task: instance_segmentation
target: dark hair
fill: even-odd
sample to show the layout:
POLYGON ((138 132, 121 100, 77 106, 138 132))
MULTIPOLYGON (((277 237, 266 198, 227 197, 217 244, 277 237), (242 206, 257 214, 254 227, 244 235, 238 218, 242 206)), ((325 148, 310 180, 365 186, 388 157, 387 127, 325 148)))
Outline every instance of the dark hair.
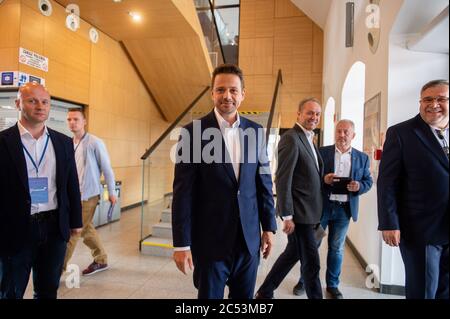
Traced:
POLYGON ((306 98, 301 101, 300 101, 298 109, 299 112, 301 112, 305 104, 309 102, 314 102, 318 104, 319 106, 321 105, 319 100, 318 99, 313 97, 308 97, 310 98, 306 98))
POLYGON ((444 85, 448 87, 449 85, 449 84, 448 80, 438 79, 439 80, 434 80, 430 81, 423 86, 420 93, 422 94, 424 91, 432 87, 434 87, 444 85))
POLYGON ((68 112, 77 112, 81 113, 84 119, 86 118, 85 114, 83 109, 79 108, 70 108, 69 107, 68 112))
POLYGON ((241 83, 241 87, 242 89, 245 87, 244 82, 243 73, 241 69, 236 65, 232 64, 222 64, 215 68, 213 72, 212 77, 211 88, 214 88, 214 84, 216 76, 220 74, 232 74, 237 75, 240 79, 241 83))

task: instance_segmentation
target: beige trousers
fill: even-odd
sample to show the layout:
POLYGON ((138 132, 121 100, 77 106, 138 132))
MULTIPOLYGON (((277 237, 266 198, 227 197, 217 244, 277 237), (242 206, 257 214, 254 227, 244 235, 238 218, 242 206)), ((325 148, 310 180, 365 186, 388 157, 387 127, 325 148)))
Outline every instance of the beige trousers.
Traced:
POLYGON ((82 237, 83 239, 83 243, 91 249, 91 253, 96 263, 107 264, 107 255, 94 226, 93 225, 93 219, 96 207, 99 201, 99 196, 95 196, 90 198, 86 201, 82 201, 82 218, 83 226, 81 234, 71 236, 67 246, 63 269, 65 271, 68 263, 72 256, 79 238, 82 237))

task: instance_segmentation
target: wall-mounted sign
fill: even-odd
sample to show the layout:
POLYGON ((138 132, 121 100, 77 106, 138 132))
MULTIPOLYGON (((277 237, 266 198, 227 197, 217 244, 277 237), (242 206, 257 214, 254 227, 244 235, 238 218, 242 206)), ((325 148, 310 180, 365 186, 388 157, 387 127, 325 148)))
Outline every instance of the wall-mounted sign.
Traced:
POLYGON ((2 72, 1 75, 1 85, 2 87, 9 86, 13 86, 14 84, 14 80, 15 72, 11 72, 7 71, 9 72, 2 72))
POLYGON ((36 68, 43 71, 48 72, 48 65, 49 63, 48 58, 38 54, 32 51, 22 48, 20 48, 19 51, 19 62, 26 65, 36 68))
POLYGON ((15 71, 1 71, 0 74, 0 87, 4 88, 7 87, 19 87, 28 82, 35 82, 45 86, 45 79, 32 75, 23 72, 15 71))

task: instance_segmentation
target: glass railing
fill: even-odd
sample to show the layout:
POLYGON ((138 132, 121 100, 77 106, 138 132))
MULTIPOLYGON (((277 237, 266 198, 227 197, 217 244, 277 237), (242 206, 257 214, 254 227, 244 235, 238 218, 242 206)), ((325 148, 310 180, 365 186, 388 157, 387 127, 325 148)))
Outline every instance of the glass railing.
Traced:
POLYGON ((171 153, 178 140, 180 128, 186 125, 192 121, 206 115, 211 109, 211 102, 209 92, 209 87, 206 87, 197 97, 160 137, 146 152, 142 157, 142 191, 140 243, 145 239, 152 235, 152 227, 160 221, 163 210, 170 207, 170 195, 172 191, 172 187, 174 170, 174 163, 171 158, 171 153))
POLYGON ((235 0, 224 0, 220 1, 208 0, 194 0, 200 22, 205 38, 206 44, 210 53, 211 60, 214 67, 222 63, 227 63, 238 64, 239 21, 239 1, 235 0))

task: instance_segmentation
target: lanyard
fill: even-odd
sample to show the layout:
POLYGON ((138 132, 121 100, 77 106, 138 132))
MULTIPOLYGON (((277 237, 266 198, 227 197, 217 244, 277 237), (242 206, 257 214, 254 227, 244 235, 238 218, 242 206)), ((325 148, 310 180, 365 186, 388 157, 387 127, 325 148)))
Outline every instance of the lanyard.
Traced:
POLYGON ((74 152, 75 154, 77 150, 81 143, 85 137, 87 133, 87 131, 82 137, 79 142, 75 148, 74 152))
POLYGON ((27 155, 31 161, 36 170, 37 175, 38 174, 39 168, 43 160, 48 146, 49 140, 49 134, 47 134, 47 138, 43 152, 37 165, 36 163, 31 155, 23 144, 22 142, 23 149, 25 150, 25 151, 27 155))

